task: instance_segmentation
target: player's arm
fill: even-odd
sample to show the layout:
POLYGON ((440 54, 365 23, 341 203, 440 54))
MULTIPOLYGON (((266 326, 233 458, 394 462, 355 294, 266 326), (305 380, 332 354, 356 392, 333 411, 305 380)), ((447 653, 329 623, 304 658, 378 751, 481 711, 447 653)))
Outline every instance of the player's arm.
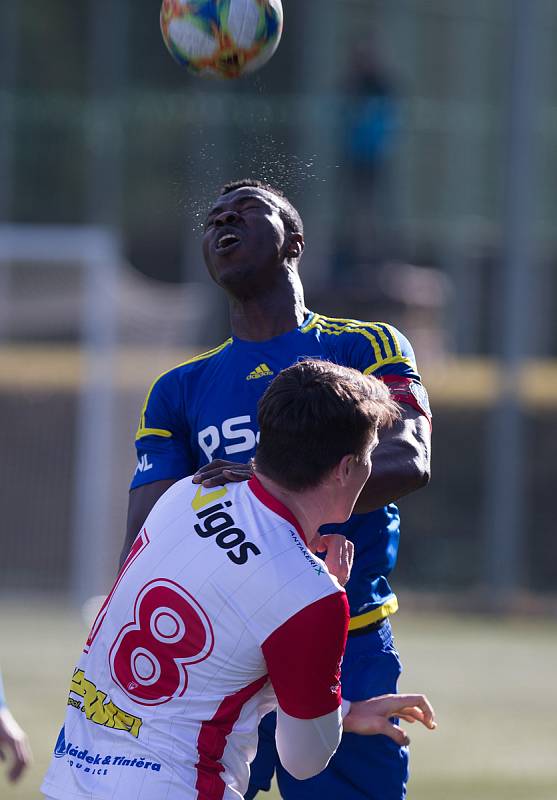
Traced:
POLYGON ((345 594, 335 593, 312 604, 296 614, 271 634, 263 644, 263 650, 272 684, 278 700, 276 736, 277 751, 285 769, 299 780, 307 779, 323 770, 338 747, 343 731, 369 735, 381 734, 389 737, 400 745, 405 745, 410 741, 402 728, 390 721, 390 717, 397 716, 409 722, 419 721, 430 730, 436 727, 433 709, 424 695, 387 695, 352 703, 341 701, 340 684, 340 664, 345 647, 348 622, 348 609, 345 594))
POLYGON ((336 711, 316 719, 302 720, 289 716, 278 707, 276 738, 278 751, 284 766, 298 779, 308 778, 327 766, 328 761, 338 746, 342 733, 347 732, 363 735, 386 735, 401 747, 410 744, 410 738, 400 725, 392 722, 390 718, 397 717, 411 723, 419 721, 429 730, 435 730, 436 724, 434 711, 426 696, 421 694, 389 694, 351 703, 343 700, 342 712, 336 711))
POLYGON ((25 769, 31 762, 32 758, 29 743, 26 735, 14 718, 6 705, 3 692, 2 679, 0 674, 0 760, 6 760, 9 756, 13 762, 8 771, 8 779, 13 782, 18 780, 25 769))
POLYGON ((372 455, 372 473, 360 496, 355 508, 356 513, 363 513, 380 508, 426 485, 430 476, 431 418, 428 396, 417 369, 415 357, 411 344, 402 333, 390 325, 379 323, 370 325, 376 336, 382 337, 382 349, 379 354, 376 347, 371 360, 369 347, 363 337, 358 338, 358 351, 353 356, 357 363, 351 364, 381 380, 388 386, 393 399, 400 405, 401 417, 390 429, 384 429, 380 433, 378 446, 372 455))
POLYGON ((192 473, 195 467, 189 445, 189 435, 181 403, 182 393, 176 370, 172 370, 155 381, 148 393, 142 409, 135 441, 137 456, 137 466, 131 485, 129 497, 126 533, 120 559, 120 566, 124 562, 135 539, 154 505, 164 492, 178 480, 192 473))
POLYGON ((249 480, 254 474, 253 460, 246 463, 242 463, 234 462, 222 459, 216 459, 201 467, 195 473, 192 479, 193 483, 201 484, 206 488, 210 488, 232 482, 241 482, 245 480, 249 480))
POLYGON ((138 533, 142 528, 150 512, 157 501, 178 479, 179 478, 156 481, 130 490, 129 496, 125 539, 120 558, 120 567, 123 564, 138 533))
POLYGON ((355 507, 355 513, 368 512, 384 506, 426 485, 430 477, 431 426, 428 417, 420 410, 399 400, 402 417, 391 428, 380 431, 379 444, 372 454, 372 472, 360 495, 355 507))
POLYGON ((306 779, 323 770, 339 745, 342 731, 340 684, 340 665, 346 642, 349 618, 348 605, 344 592, 335 592, 304 608, 281 625, 263 642, 262 647, 270 679, 278 700, 276 738, 277 751, 284 768, 299 780, 306 779))
POLYGON ((397 717, 411 723, 418 721, 431 731, 437 727, 434 711, 427 697, 421 694, 388 694, 361 701, 352 702, 343 720, 343 731, 356 733, 362 735, 386 735, 400 745, 408 745, 410 741, 405 731, 398 725, 391 722, 390 718, 397 717))

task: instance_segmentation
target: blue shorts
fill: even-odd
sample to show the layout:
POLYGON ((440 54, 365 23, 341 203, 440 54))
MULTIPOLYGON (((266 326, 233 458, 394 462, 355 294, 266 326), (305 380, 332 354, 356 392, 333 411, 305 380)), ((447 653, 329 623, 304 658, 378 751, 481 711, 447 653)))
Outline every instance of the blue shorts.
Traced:
MULTIPOLYGON (((345 734, 337 751, 324 772, 303 782, 294 779, 281 765, 276 752, 274 735, 275 715, 270 713, 262 720, 259 730, 259 744, 256 757, 251 767, 251 780, 244 800, 252 800, 259 790, 269 790, 275 769, 281 795, 284 800, 393 800, 403 800, 406 796, 406 785, 408 777, 408 751, 384 735, 362 736, 354 734, 345 734)), ((391 627, 388 619, 379 629, 363 634, 349 636, 342 669, 342 694, 345 699, 356 701, 388 693, 396 693, 401 667, 399 656, 394 646, 391 627)))

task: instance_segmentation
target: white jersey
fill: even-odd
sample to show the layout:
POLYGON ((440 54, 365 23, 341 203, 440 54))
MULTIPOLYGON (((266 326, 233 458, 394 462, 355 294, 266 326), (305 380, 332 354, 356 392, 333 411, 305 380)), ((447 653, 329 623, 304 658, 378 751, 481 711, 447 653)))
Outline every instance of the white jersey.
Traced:
POLYGON ((307 548, 301 528, 288 510, 267 492, 257 479, 207 490, 187 478, 173 485, 154 506, 93 626, 71 683, 66 717, 41 791, 58 800, 133 798, 139 800, 239 800, 248 786, 250 762, 256 753, 258 720, 278 703, 288 715, 309 720, 335 711, 340 704, 340 664, 349 620, 345 593, 326 568, 307 548))

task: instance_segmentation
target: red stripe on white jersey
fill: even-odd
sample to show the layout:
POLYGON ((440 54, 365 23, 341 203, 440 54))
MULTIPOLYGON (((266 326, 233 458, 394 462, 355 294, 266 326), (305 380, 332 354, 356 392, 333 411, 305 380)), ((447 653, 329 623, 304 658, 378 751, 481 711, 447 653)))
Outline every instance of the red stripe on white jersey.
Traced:
POLYGON ((257 475, 253 475, 248 482, 248 486, 258 500, 274 512, 293 525, 305 544, 307 544, 306 538, 302 527, 297 519, 291 511, 279 500, 267 491, 258 479, 257 475))
POLYGON ((196 788, 198 792, 198 800, 222 800, 225 789, 225 784, 221 777, 224 767, 220 760, 224 753, 226 747, 227 739, 239 717, 244 705, 263 688, 269 677, 265 675, 222 701, 213 717, 202 724, 197 743, 199 759, 195 767, 197 771, 196 788))
POLYGON ((97 615, 89 633, 83 652, 87 654, 103 623, 111 600, 114 593, 131 565, 149 544, 150 540, 145 526, 134 541, 126 559, 122 566, 115 582, 110 592, 104 601, 97 615))

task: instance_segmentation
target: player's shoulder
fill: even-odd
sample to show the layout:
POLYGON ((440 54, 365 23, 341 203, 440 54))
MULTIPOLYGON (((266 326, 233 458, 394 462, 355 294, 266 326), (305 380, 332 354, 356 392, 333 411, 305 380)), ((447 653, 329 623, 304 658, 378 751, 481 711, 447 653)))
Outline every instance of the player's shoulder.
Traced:
POLYGON ((158 375, 153 381, 149 391, 149 395, 156 388, 169 388, 176 384, 179 384, 202 373, 210 364, 213 364, 231 345, 234 340, 230 337, 219 345, 211 349, 195 355, 163 372, 158 375))
POLYGON ((208 350, 194 355, 159 375, 156 381, 160 380, 168 376, 170 380, 192 375, 203 370, 208 366, 218 360, 221 355, 232 345, 233 341, 231 336, 219 345, 208 350))
POLYGON ((379 331, 385 334, 393 333, 399 335, 401 334, 392 324, 382 321, 376 321, 364 320, 356 318, 341 318, 315 313, 312 322, 343 334, 355 334, 364 335, 362 331, 379 331))
POLYGON ((315 313, 308 327, 315 327, 327 340, 330 348, 345 352, 348 347, 351 353, 360 353, 364 359, 368 359, 368 363, 363 369, 367 372, 373 372, 391 365, 400 364, 415 368, 415 356, 411 345, 407 337, 392 324, 382 321, 368 321, 350 318, 338 318, 315 313))
POLYGON ((289 594, 296 603, 312 602, 325 595, 339 590, 340 586, 334 577, 329 573, 322 560, 316 557, 307 547, 304 533, 299 523, 287 508, 264 489, 258 481, 253 479, 245 484, 235 484, 238 495, 244 505, 244 510, 253 527, 254 539, 265 558, 265 567, 260 573, 266 582, 287 586, 289 594))

